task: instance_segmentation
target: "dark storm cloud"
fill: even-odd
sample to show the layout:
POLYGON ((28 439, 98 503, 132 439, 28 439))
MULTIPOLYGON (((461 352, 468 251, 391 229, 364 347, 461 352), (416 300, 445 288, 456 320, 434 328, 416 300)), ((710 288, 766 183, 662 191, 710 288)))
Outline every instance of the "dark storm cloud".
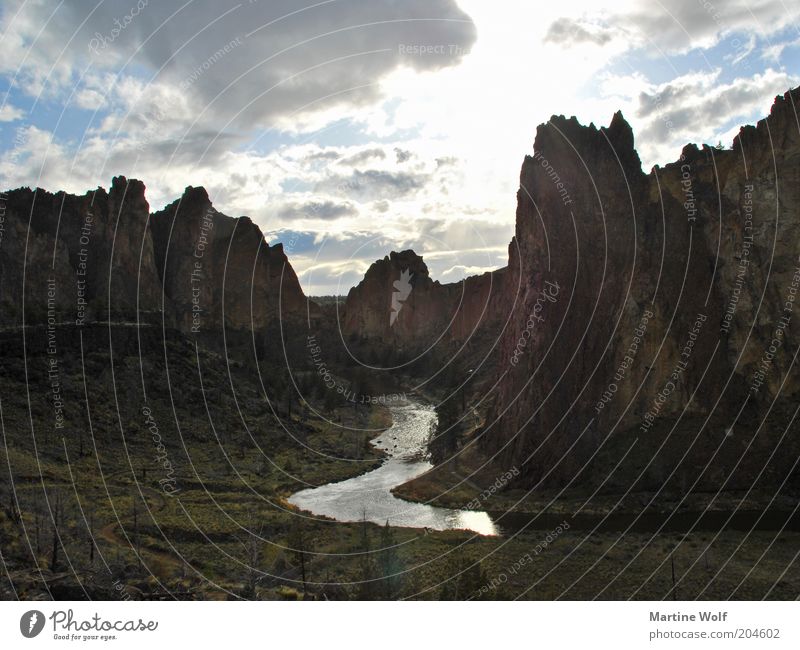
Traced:
POLYGON ((437 158, 435 160, 437 167, 437 169, 445 167, 454 166, 458 164, 458 158, 451 156, 447 156, 443 157, 437 158))
POLYGON ((332 161, 337 160, 341 157, 340 153, 334 150, 328 150, 323 150, 314 152, 306 156, 304 160, 310 163, 322 161, 332 161))
POLYGON ((355 108, 378 99, 378 81, 401 64, 425 71, 458 64, 461 56, 397 58, 398 44, 419 43, 443 43, 457 45, 467 52, 477 36, 473 22, 452 0, 372 0, 368 2, 337 0, 300 8, 295 0, 275 0, 234 4, 203 0, 187 3, 177 0, 113 0, 88 4, 82 0, 65 0, 54 13, 51 2, 7 2, 3 15, 9 20, 21 8, 10 28, 23 43, 32 41, 43 30, 35 45, 35 55, 25 59, 25 49, 5 54, 3 64, 6 70, 25 60, 24 66, 39 66, 39 77, 55 60, 59 64, 44 86, 59 84, 68 89, 89 60, 95 69, 124 69, 124 74, 140 73, 188 94, 195 117, 206 111, 204 118, 231 127, 269 126, 282 117, 292 116, 293 122, 306 113, 338 106, 355 108))
POLYGON ((413 155, 411 151, 404 150, 395 146, 394 150, 396 157, 396 162, 399 164, 405 162, 410 159, 413 155))

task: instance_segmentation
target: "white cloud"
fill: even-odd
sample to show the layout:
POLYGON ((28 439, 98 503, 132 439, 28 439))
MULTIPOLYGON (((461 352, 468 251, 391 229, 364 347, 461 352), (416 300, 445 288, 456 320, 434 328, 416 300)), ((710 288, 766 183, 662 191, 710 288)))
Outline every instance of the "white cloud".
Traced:
POLYGON ((795 39, 784 40, 771 44, 763 49, 761 53, 761 58, 772 63, 779 63, 784 51, 788 48, 796 47, 800 46, 800 38, 793 38, 795 39))
POLYGON ((10 122, 20 120, 24 115, 24 111, 7 103, 0 106, 0 122, 10 122))
POLYGON ((74 98, 75 105, 80 108, 90 110, 95 110, 101 108, 106 105, 106 99, 104 95, 96 89, 84 88, 77 92, 74 98))
POLYGON ((762 36, 777 33, 788 27, 796 25, 799 9, 779 0, 711 0, 696 1, 676 0, 636 0, 632 2, 623 2, 582 14, 564 9, 561 16, 550 24, 546 37, 551 41, 567 45, 575 45, 589 42, 604 46, 624 40, 629 48, 644 47, 649 49, 652 56, 662 57, 669 54, 683 53, 696 48, 706 49, 714 46, 724 37, 737 31, 762 36))
POLYGON ((784 72, 767 69, 763 73, 748 77, 738 78, 729 83, 718 82, 719 71, 715 70, 708 73, 686 75, 644 91, 639 95, 634 122, 636 126, 638 146, 645 161, 670 161, 675 158, 683 145, 689 142, 714 143, 721 138, 722 131, 732 120, 744 123, 755 113, 768 113, 770 99, 797 83, 797 77, 784 72))

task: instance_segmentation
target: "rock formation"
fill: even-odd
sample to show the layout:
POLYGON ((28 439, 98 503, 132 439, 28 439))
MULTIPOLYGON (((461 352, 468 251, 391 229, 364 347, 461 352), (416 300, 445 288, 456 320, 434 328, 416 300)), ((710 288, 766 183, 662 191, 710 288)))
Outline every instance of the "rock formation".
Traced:
POLYGON ((161 294, 154 261, 152 240, 147 229, 148 204, 145 199, 143 182, 114 177, 110 191, 100 188, 80 196, 23 188, 11 191, 1 197, 4 209, 4 235, 0 245, 0 306, 3 326, 20 325, 24 322, 31 325, 43 322, 49 311, 60 322, 115 319, 158 310, 161 294))
POLYGON ((204 334, 217 339, 223 323, 232 331, 262 330, 282 317, 292 320, 306 315, 307 303, 296 276, 280 245, 268 246, 260 230, 248 217, 231 218, 215 210, 203 188, 188 188, 181 199, 150 216, 143 182, 116 176, 109 191, 99 188, 82 196, 20 188, 1 196, 3 227, 0 243, 0 317, 3 326, 19 326, 25 324, 42 326, 49 321, 79 326, 96 320, 162 322, 187 334, 204 334))
POLYGON ((506 269, 445 286, 431 280, 422 259, 409 250, 377 261, 348 296, 344 318, 345 332, 417 351, 428 350, 436 343, 477 340, 485 353, 496 343, 490 371, 474 385, 496 387, 478 446, 503 467, 517 466, 526 485, 606 485, 657 489, 667 482, 681 489, 709 490, 751 487, 756 479, 774 484, 788 477, 800 448, 793 435, 784 435, 798 387, 793 368, 800 311, 794 304, 800 284, 800 126, 797 115, 798 89, 776 99, 768 118, 742 129, 730 150, 688 145, 677 162, 643 173, 631 128, 618 111, 607 127, 582 126, 575 117, 554 116, 537 129, 533 153, 522 162, 514 236, 506 269), (394 283, 409 269, 412 287, 393 323, 389 323, 394 283))
POLYGON ((783 438, 787 404, 799 389, 793 368, 800 311, 794 303, 800 280, 800 132, 797 119, 798 89, 776 99, 769 117, 741 130, 730 151, 687 145, 677 162, 643 174, 629 125, 618 112, 607 129, 581 126, 575 118, 555 117, 537 129, 533 156, 526 157, 521 173, 515 238, 510 249, 509 286, 520 286, 520 303, 501 345, 499 393, 481 442, 486 452, 523 467, 528 484, 636 481, 654 489, 669 479, 703 490, 751 486, 756 477, 785 478, 798 454, 791 436, 783 438), (542 300, 549 283, 559 284, 556 299, 542 300))
POLYGON ((427 353, 434 349, 449 350, 456 344, 482 337, 496 337, 510 313, 510 306, 501 303, 506 293, 503 289, 507 272, 505 268, 450 284, 442 284, 430 278, 428 269, 422 258, 412 250, 394 252, 371 265, 362 281, 348 293, 341 318, 344 335, 374 340, 395 348, 417 354, 427 353))
MULTIPOLYGON (((517 468, 526 485, 631 486, 654 490, 667 483, 682 489, 718 490, 797 479, 798 442, 790 427, 798 385, 794 369, 800 313, 796 304, 800 281, 800 131, 797 109, 800 89, 776 98, 769 117, 741 130, 730 150, 688 145, 675 163, 643 173, 631 129, 619 112, 607 127, 583 126, 573 117, 555 116, 537 129, 533 154, 523 161, 517 198, 516 228, 506 268, 447 285, 432 280, 422 258, 407 250, 374 262, 361 283, 350 291, 337 323, 347 337, 413 354, 457 355, 471 345, 460 371, 473 368, 473 358, 491 358, 471 387, 491 404, 476 444, 486 457, 517 468)), ((269 247, 258 227, 245 217, 229 218, 214 209, 204 189, 188 187, 180 199, 151 216, 140 181, 115 178, 108 193, 101 188, 81 196, 18 189, 1 196, 0 317, 4 325, 156 318, 186 334, 219 338, 219 331, 262 332, 259 345, 269 345, 271 325, 306 317, 309 307, 281 245, 269 247)))
POLYGON ((247 217, 231 218, 215 210, 204 188, 187 187, 182 197, 150 217, 156 266, 163 285, 165 302, 170 305, 179 329, 189 332, 218 331, 223 324, 234 329, 262 329, 282 316, 292 318, 305 312, 306 301, 296 275, 284 254, 282 245, 268 246, 259 228, 247 217))

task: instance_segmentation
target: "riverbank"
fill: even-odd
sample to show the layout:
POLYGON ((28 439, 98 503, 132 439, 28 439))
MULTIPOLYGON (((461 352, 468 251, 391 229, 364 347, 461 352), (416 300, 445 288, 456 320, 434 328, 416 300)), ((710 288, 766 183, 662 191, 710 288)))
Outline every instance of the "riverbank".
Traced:
POLYGON ((658 493, 651 491, 612 491, 589 493, 578 488, 529 490, 515 487, 514 479, 521 469, 516 467, 506 468, 493 463, 477 450, 476 439, 485 424, 479 413, 472 413, 469 430, 463 436, 463 446, 454 456, 419 476, 393 489, 393 494, 408 501, 456 509, 479 509, 489 511, 495 519, 507 513, 515 515, 534 515, 546 512, 548 516, 571 516, 576 514, 602 516, 617 514, 634 516, 646 510, 650 513, 719 513, 752 512, 768 509, 773 512, 791 513, 797 505, 799 495, 788 493, 777 493, 755 489, 750 491, 700 492, 685 494, 658 493))
POLYGON ((487 513, 477 509, 466 510, 445 508, 404 500, 393 494, 392 489, 425 472, 432 467, 426 452, 427 444, 436 421, 436 412, 432 406, 411 400, 388 407, 393 420, 392 426, 372 440, 372 445, 385 453, 386 457, 379 467, 347 480, 332 482, 318 487, 301 490, 290 497, 287 502, 303 511, 344 523, 363 521, 424 530, 468 530, 484 535, 496 535, 497 531, 487 513))

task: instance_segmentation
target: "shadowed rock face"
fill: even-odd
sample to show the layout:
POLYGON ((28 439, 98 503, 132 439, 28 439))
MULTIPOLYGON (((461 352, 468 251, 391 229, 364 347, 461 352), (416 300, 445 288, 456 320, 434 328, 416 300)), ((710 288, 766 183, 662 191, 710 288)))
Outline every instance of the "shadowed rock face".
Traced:
POLYGON ((148 205, 144 195, 144 185, 139 181, 116 177, 109 191, 101 188, 81 196, 22 188, 5 194, 4 236, 0 245, 0 300, 3 325, 21 325, 24 304, 26 324, 36 324, 47 316, 48 304, 59 321, 102 320, 133 316, 137 311, 150 312, 158 309, 161 293, 154 263, 152 241, 147 228, 148 205))
POLYGON ((171 307, 179 329, 191 332, 220 329, 222 324, 235 329, 260 329, 276 321, 282 315, 290 319, 306 310, 306 301, 295 273, 287 259, 280 244, 270 247, 265 241, 259 228, 247 217, 231 218, 215 210, 204 188, 188 187, 181 198, 153 215, 151 220, 156 266, 163 284, 165 299, 171 307))
MULTIPOLYGON (((623 475, 629 484, 641 472, 658 486, 657 466, 673 467, 703 488, 749 485, 776 448, 779 432, 755 434, 760 420, 779 391, 783 399, 797 394, 796 373, 787 374, 796 351, 800 309, 790 302, 800 280, 800 194, 800 142, 796 110, 800 91, 777 98, 768 118, 741 130, 731 151, 686 146, 679 161, 645 175, 633 146, 632 131, 619 113, 601 130, 557 115, 537 130, 533 156, 526 157, 521 172, 515 239, 511 247, 508 286, 521 286, 520 305, 502 342, 499 372, 505 372, 483 442, 484 450, 511 463, 524 463, 528 484, 609 481, 612 485, 623 475), (550 281, 560 287, 555 300, 540 300, 550 281), (612 477, 610 471, 634 442, 636 448, 612 477), (780 330, 777 354, 769 354, 776 330, 780 330), (765 355, 772 357, 761 377, 765 355), (692 439, 681 432, 690 426, 692 439)), ((767 473, 789 472, 786 460, 773 459, 767 473)))
POLYGON ((681 489, 717 490, 752 486, 756 477, 773 484, 786 478, 800 449, 794 435, 781 439, 799 386, 791 369, 800 317, 793 298, 800 289, 800 134, 796 90, 776 99, 769 118, 742 129, 731 151, 688 145, 677 162, 643 173, 630 126, 618 111, 608 127, 583 126, 573 117, 555 116, 537 129, 533 155, 526 157, 521 168, 515 231, 506 268, 445 286, 431 280, 423 260, 410 250, 375 261, 362 282, 349 293, 343 319, 345 333, 419 352, 438 344, 475 340, 485 351, 500 337, 492 356, 491 381, 477 380, 484 386, 495 385, 493 403, 478 445, 505 467, 517 466, 526 485, 598 485, 658 489, 668 480, 681 489), (404 272, 411 272, 411 288, 392 322, 392 297, 404 272))
MULTIPOLYGON (((656 489, 667 480, 698 489, 750 487, 756 479, 774 485, 789 476, 800 447, 788 427, 799 387, 793 367, 800 316, 796 303, 800 282, 800 127, 797 110, 799 89, 777 98, 767 119, 742 129, 730 151, 687 145, 678 161, 644 174, 630 127, 619 112, 603 129, 557 115, 537 129, 533 155, 525 157, 520 176, 515 229, 507 267, 446 286, 432 280, 422 258, 408 250, 374 262, 361 283, 350 291, 339 321, 344 334, 413 354, 435 349, 448 354, 469 342, 469 360, 491 349, 491 366, 473 386, 496 386, 479 445, 485 454, 517 468, 526 484, 595 485, 656 489)), ((270 247, 249 218, 229 218, 214 209, 204 189, 189 187, 179 200, 150 217, 142 182, 119 178, 110 187, 78 196, 22 188, 5 194, 0 251, 0 322, 8 327, 26 324, 46 324, 49 316, 59 321, 158 318, 188 334, 261 330, 260 345, 275 346, 269 326, 306 316, 306 299, 280 245, 270 247)))
POLYGON ((276 322, 280 311, 285 318, 294 319, 306 314, 306 301, 295 274, 280 245, 269 247, 258 227, 247 217, 233 219, 215 210, 203 188, 188 188, 181 199, 150 216, 143 182, 118 176, 107 193, 102 187, 81 196, 23 188, 6 193, 3 238, 0 242, 0 317, 4 326, 21 326, 23 303, 27 325, 44 324, 50 310, 57 321, 80 324, 98 319, 160 321, 162 309, 166 324, 189 334, 215 334, 224 325, 233 330, 260 330, 276 322))
POLYGON ((497 335, 504 313, 507 319, 509 309, 500 304, 505 295, 501 289, 506 278, 506 269, 471 277, 463 281, 443 285, 429 277, 428 269, 422 258, 410 249, 402 252, 394 252, 371 265, 362 281, 348 293, 341 318, 343 334, 379 341, 396 348, 418 353, 440 346, 447 348, 450 344, 463 342, 487 331, 497 335))

